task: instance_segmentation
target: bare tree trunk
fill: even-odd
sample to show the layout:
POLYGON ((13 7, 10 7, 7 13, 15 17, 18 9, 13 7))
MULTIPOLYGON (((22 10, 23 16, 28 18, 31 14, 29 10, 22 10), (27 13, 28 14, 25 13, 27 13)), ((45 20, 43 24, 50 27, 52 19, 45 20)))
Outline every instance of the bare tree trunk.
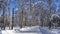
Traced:
POLYGON ((4 6, 3 10, 4 8, 3 13, 3 17, 4 29, 5 31, 5 15, 4 17, 5 11, 4 12, 5 8, 4 6))
MULTIPOLYGON (((50 15, 49 18, 51 18, 51 14, 53 14, 51 13, 51 0, 48 0, 48 3, 49 3, 49 11, 50 11, 50 15)), ((51 28, 51 24, 50 24, 49 29, 51 28)), ((49 21, 51 20, 49 19, 49 21)), ((49 22, 49 23, 51 23, 49 22)))
POLYGON ((12 14, 12 22, 11 29, 13 29, 14 19, 14 9, 13 7, 12 14))

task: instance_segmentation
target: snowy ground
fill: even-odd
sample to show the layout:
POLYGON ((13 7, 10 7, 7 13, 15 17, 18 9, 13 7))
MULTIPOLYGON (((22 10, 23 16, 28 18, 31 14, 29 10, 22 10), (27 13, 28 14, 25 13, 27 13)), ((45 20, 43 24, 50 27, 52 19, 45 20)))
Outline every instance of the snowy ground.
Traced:
POLYGON ((8 29, 4 30, 0 30, 0 34, 60 34, 60 30, 58 29, 53 29, 49 30, 48 27, 41 27, 37 26, 34 26, 30 27, 20 28, 16 27, 12 30, 6 30, 8 29))

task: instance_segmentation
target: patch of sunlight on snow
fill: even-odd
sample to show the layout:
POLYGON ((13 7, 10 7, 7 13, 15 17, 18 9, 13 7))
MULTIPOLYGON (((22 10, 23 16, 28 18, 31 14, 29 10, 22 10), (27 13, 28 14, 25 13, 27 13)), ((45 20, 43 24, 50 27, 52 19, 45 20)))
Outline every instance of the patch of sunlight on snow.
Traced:
POLYGON ((26 28, 19 29, 22 31, 27 31, 31 29, 28 27, 26 28))
POLYGON ((8 33, 13 34, 14 34, 13 31, 14 30, 6 30, 8 33))
POLYGON ((52 33, 59 33, 56 31, 52 31, 52 33))

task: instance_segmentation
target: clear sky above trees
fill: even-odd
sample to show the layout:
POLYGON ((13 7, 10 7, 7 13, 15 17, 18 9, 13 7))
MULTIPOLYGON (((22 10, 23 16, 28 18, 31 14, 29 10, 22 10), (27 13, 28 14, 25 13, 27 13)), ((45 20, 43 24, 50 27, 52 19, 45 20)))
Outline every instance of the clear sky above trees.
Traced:
MULTIPOLYGON (((59 14, 58 8, 59 10, 60 4, 60 0, 52 0, 52 4, 51 5, 56 7, 57 14, 58 12, 59 14)), ((18 0, 11 0, 10 5, 10 12, 12 13, 12 8, 18 7, 15 5, 17 5, 16 1, 18 0)), ((33 1, 38 2, 40 0, 35 0, 33 1)), ((46 3, 47 1, 48 0, 44 0, 46 3)), ((47 4, 48 4, 49 3, 47 3, 47 4)), ((11 14, 11 15, 12 15, 13 14, 11 14)))

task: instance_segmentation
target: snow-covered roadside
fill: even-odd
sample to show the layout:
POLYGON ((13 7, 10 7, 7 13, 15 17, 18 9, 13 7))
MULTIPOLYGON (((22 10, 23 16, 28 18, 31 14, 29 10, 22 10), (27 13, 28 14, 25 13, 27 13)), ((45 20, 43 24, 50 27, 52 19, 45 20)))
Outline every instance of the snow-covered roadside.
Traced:
POLYGON ((26 27, 19 29, 14 29, 14 33, 34 33, 37 34, 35 33, 39 34, 37 33, 42 34, 40 31, 39 26, 33 26, 31 27, 26 27))
POLYGON ((16 27, 15 26, 13 30, 7 30, 9 29, 3 30, 1 30, 2 34, 42 34, 39 29, 39 26, 31 26, 33 27, 29 27, 21 28, 21 29, 16 27), (33 33, 33 31, 34 31, 34 32, 33 33))
POLYGON ((48 27, 43 27, 37 26, 33 26, 31 27, 27 27, 19 29, 14 29, 15 34, 17 31, 17 33, 20 32, 20 33, 23 32, 39 32, 39 34, 59 34, 60 31, 59 30, 53 29, 49 30, 48 27), (58 31, 59 31, 59 32, 58 33, 58 31))
POLYGON ((31 26, 33 27, 28 27, 20 29, 20 31, 39 31, 40 32, 39 26, 31 26))
POLYGON ((50 30, 49 31, 48 27, 41 27, 40 30, 42 33, 43 34, 56 34, 54 33, 50 30))
POLYGON ((59 30, 60 26, 58 29, 53 29, 49 30, 48 27, 40 27, 40 32, 41 30, 42 34, 60 34, 60 28, 59 30))
POLYGON ((51 32, 55 34, 60 34, 60 29, 51 29, 51 32))
POLYGON ((14 29, 12 30, 1 30, 2 34, 60 34, 60 30, 58 29, 53 29, 49 30, 48 27, 43 27, 37 26, 33 26, 31 27, 20 28, 14 27, 14 29))
POLYGON ((1 30, 1 33, 4 34, 16 34, 12 31, 14 30, 1 30))

